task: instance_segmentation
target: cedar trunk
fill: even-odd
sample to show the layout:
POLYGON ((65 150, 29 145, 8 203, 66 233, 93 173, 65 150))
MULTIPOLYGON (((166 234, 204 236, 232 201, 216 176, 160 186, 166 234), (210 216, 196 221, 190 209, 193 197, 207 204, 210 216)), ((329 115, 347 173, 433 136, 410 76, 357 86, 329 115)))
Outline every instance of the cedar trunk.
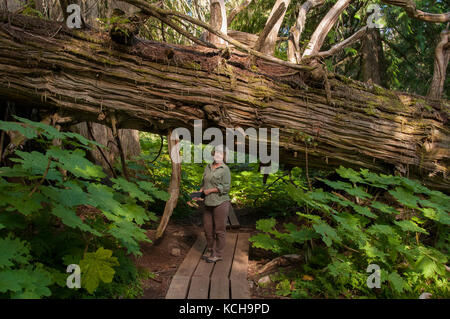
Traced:
POLYGON ((422 179, 430 186, 448 191, 450 185, 447 173, 449 169, 450 139, 448 120, 450 104, 448 100, 429 100, 421 96, 392 91, 328 73, 326 82, 319 72, 298 71, 252 58, 234 50, 230 57, 224 57, 221 51, 202 47, 179 46, 141 40, 131 48, 112 43, 108 35, 69 29, 61 24, 23 16, 11 16, 11 27, 7 23, 0 27, 0 98, 36 106, 42 111, 58 111, 64 116, 110 125, 110 113, 115 112, 119 128, 129 128, 163 134, 176 127, 193 128, 193 120, 202 120, 204 130, 209 126, 224 128, 274 127, 280 130, 281 163, 304 166, 306 149, 310 167, 333 168, 339 165, 368 168, 375 171, 387 173, 397 172, 422 179), (313 144, 305 145, 305 134, 313 138, 313 144))

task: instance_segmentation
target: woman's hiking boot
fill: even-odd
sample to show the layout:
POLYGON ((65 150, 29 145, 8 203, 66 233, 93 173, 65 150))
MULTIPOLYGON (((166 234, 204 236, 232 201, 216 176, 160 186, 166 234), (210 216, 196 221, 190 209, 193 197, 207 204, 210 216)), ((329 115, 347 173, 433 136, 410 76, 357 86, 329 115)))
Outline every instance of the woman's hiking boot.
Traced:
POLYGON ((206 249, 204 253, 201 258, 205 260, 206 260, 212 256, 213 250, 214 249, 206 249))
POLYGON ((213 256, 206 259, 206 261, 210 263, 214 262, 215 264, 215 262, 223 260, 223 258, 221 257, 213 256))

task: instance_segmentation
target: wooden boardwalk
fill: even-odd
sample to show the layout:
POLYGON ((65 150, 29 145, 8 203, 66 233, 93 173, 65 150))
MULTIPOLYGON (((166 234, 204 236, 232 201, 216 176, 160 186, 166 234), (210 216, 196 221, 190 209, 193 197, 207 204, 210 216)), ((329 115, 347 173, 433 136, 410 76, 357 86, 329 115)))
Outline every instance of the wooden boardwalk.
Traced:
POLYGON ((240 228, 240 224, 234 211, 233 207, 230 204, 230 209, 229 214, 227 220, 227 228, 231 228, 236 229, 240 228))
POLYGON ((250 299, 250 292, 247 279, 249 241, 250 233, 238 233, 226 232, 226 246, 224 251, 223 260, 216 263, 208 263, 204 260, 200 258, 206 248, 206 240, 203 234, 199 235, 196 241, 188 253, 172 279, 170 286, 166 295, 166 299, 250 299))

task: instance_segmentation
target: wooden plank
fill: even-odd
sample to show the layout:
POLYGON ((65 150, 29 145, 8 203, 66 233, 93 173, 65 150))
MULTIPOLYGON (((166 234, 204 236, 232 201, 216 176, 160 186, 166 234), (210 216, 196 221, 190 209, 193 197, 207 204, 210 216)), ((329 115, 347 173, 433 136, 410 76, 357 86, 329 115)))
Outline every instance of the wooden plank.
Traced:
POLYGON ((187 299, 208 299, 209 290, 210 278, 208 277, 203 277, 195 276, 197 277, 192 277, 188 295, 187 299))
POLYGON ((229 288, 229 274, 230 274, 237 237, 238 233, 226 233, 226 244, 225 249, 223 255, 223 260, 215 264, 215 266, 211 275, 210 299, 230 299, 229 288))
POLYGON ((214 263, 209 263, 202 259, 199 263, 194 273, 193 272, 193 277, 207 277, 209 278, 214 267, 214 263))
POLYGON ((250 299, 250 291, 247 279, 248 261, 249 241, 250 233, 239 233, 236 245, 233 262, 230 275, 231 297, 233 299, 250 299))
POLYGON ((235 251, 234 256, 232 267, 230 275, 230 278, 234 277, 238 277, 240 278, 245 277, 245 279, 247 275, 248 263, 248 259, 249 243, 250 233, 238 233, 238 237, 235 251))
POLYGON ((203 234, 198 236, 196 241, 186 256, 182 263, 179 267, 175 275, 176 276, 186 276, 190 277, 194 272, 206 247, 206 239, 203 234))
POLYGON ((187 295, 189 286, 189 283, 190 277, 186 276, 174 276, 171 281, 169 288, 166 294, 165 299, 185 299, 187 295))
POLYGON ((215 279, 211 278, 210 294, 209 299, 230 299, 230 295, 229 291, 230 287, 230 281, 228 277, 216 277, 215 279))
POLYGON ((243 280, 239 280, 235 278, 236 279, 230 279, 231 292, 231 296, 230 299, 251 299, 250 291, 247 279, 243 280))
POLYGON ((196 241, 191 248, 183 261, 179 267, 176 273, 173 277, 168 290, 166 294, 166 299, 185 299, 188 293, 190 281, 190 278, 194 272, 199 262, 201 256, 206 246, 206 240, 203 234, 202 234, 197 237, 196 241))
POLYGON ((231 270, 231 264, 232 266, 234 252, 238 235, 237 233, 226 233, 226 243, 223 255, 223 260, 217 263, 216 264, 212 273, 211 276, 212 279, 217 278, 228 278, 231 270))
POLYGON ((230 205, 229 218, 231 226, 231 228, 240 228, 240 224, 234 211, 234 209, 232 205, 230 205))

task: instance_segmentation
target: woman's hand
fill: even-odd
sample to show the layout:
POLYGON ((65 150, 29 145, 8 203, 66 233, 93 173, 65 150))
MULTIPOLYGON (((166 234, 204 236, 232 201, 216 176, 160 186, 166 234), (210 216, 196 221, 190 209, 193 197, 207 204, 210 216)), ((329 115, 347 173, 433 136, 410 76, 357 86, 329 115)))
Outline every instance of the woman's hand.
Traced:
POLYGON ((212 189, 208 189, 204 190, 205 195, 209 195, 209 194, 217 192, 217 193, 219 192, 218 188, 210 188, 212 189))
MULTIPOLYGON (((196 197, 192 199, 195 201, 204 201, 204 198, 196 197)), ((199 192, 204 192, 206 197, 206 193, 203 191, 203 187, 201 188, 200 188, 199 192)))

